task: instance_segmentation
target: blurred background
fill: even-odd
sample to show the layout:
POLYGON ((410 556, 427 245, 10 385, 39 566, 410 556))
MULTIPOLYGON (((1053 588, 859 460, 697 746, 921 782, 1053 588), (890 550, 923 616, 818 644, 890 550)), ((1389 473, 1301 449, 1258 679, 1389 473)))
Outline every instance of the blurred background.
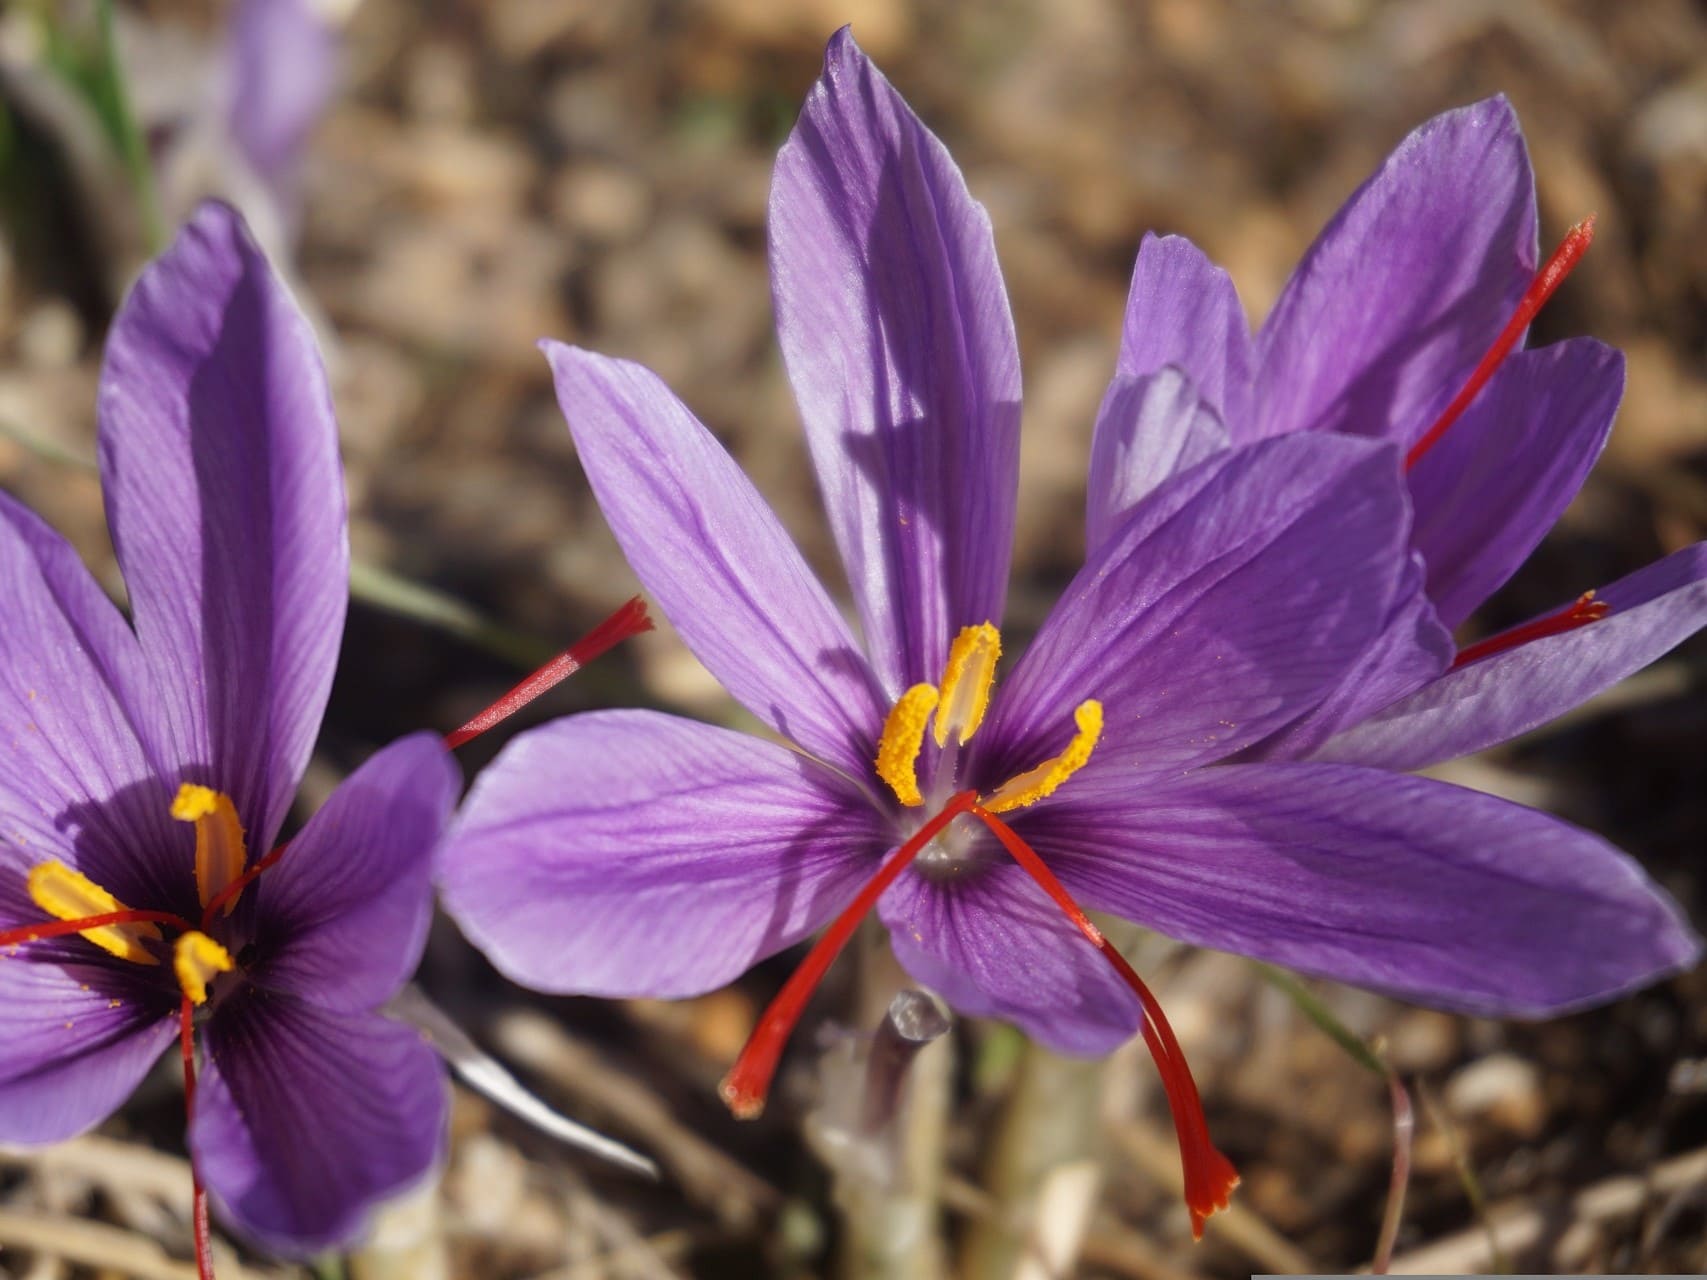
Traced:
MULTIPOLYGON (((1609 453, 1556 533, 1472 627, 1485 632, 1537 613, 1707 534, 1707 14, 1686 0, 1556 3, 1197 0, 624 0, 164 0, 116 5, 8 0, 0 25, 0 483, 54 520, 119 591, 93 474, 94 392, 104 328, 133 271, 201 194, 239 202, 320 323, 339 406, 361 582, 307 806, 374 747, 412 729, 453 727, 638 589, 588 494, 534 342, 549 335, 650 364, 727 443, 823 572, 837 573, 771 331, 763 229, 770 167, 834 28, 848 24, 953 153, 991 214, 1018 325, 1027 387, 1012 629, 1024 633, 1078 564, 1089 427, 1114 360, 1127 276, 1145 230, 1184 232, 1229 269, 1258 321, 1319 226, 1406 131, 1435 112, 1501 91, 1517 105, 1537 170, 1544 248, 1587 212, 1600 215, 1594 250, 1536 324, 1536 341, 1590 333, 1627 352, 1630 384, 1609 453)), ((1096 1065, 1053 1060, 1000 1027, 964 1023, 920 1058, 921 1086, 891 1150, 849 1130, 847 1062, 866 1036, 845 962, 814 1003, 765 1119, 737 1125, 714 1087, 791 965, 784 955, 722 993, 678 1004, 543 999, 507 985, 443 923, 421 975, 428 994, 548 1101, 657 1157, 666 1174, 657 1186, 599 1167, 461 1091, 444 1176, 384 1216, 369 1248, 304 1269, 226 1252, 220 1275, 575 1277, 898 1275, 1190 1278, 1370 1265, 1394 1178, 1395 1096, 1415 1118, 1395 1271, 1707 1271, 1707 979, 1693 973, 1601 1011, 1534 1026, 1451 1017, 1324 985, 1291 995, 1244 961, 1123 937, 1173 1017, 1206 1099, 1212 1130, 1245 1176, 1235 1210, 1190 1244, 1163 1098, 1141 1046, 1096 1065)), ((1564 724, 1442 775, 1561 813, 1616 840, 1707 924, 1706 653, 1690 645, 1564 724)), ((35 1156, 0 1152, 0 1272, 21 1277, 191 1276, 179 1083, 164 1069, 98 1134, 35 1156)), ((737 723, 716 685, 663 624, 529 709, 530 722, 592 706, 642 704, 737 723)), ((515 731, 513 725, 463 752, 470 774, 515 731)))

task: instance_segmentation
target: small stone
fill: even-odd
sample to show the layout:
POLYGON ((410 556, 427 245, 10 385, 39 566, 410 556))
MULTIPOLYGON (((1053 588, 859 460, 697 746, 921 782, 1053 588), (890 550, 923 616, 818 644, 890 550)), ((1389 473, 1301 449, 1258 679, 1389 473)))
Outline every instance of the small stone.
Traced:
POLYGON ((1449 1080, 1445 1092, 1446 1105, 1455 1116, 1485 1120, 1504 1130, 1522 1136, 1533 1136, 1544 1127, 1547 1109, 1542 1092, 1540 1073, 1534 1064, 1512 1054, 1497 1053, 1464 1067, 1449 1080))

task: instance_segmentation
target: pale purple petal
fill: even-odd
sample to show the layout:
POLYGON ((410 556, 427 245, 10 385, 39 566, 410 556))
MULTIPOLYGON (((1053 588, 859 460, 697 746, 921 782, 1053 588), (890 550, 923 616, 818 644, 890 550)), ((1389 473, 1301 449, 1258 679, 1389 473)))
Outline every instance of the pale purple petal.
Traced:
POLYGON ((1386 625, 1339 682, 1306 717, 1252 750, 1248 758, 1275 760, 1302 759, 1334 735, 1436 679, 1449 668, 1456 653, 1452 635, 1440 621, 1423 588, 1425 572, 1421 556, 1411 552, 1386 625))
POLYGON ((1227 447, 1227 434, 1222 422, 1180 370, 1170 366, 1142 376, 1116 375, 1105 394, 1096 419, 1087 484, 1086 555, 1093 555, 1143 498, 1163 481, 1227 447))
POLYGON ((1623 356, 1615 350, 1586 337, 1511 355, 1465 413, 1407 474, 1415 513, 1413 543, 1429 564, 1428 593, 1446 626, 1458 626, 1525 561, 1580 489, 1610 432, 1624 385, 1623 356))
POLYGON ((969 194, 958 166, 843 29, 829 42, 823 71, 777 161, 770 207, 771 266, 779 336, 832 526, 865 631, 868 652, 890 698, 914 683, 939 679, 949 642, 960 627, 1003 617, 1017 484, 1020 377, 1015 333, 986 212, 969 194))
POLYGON ((880 900, 879 910, 898 960, 915 980, 937 991, 958 1013, 1008 1021, 1048 1048, 1075 1056, 1097 1056, 1108 1053, 1136 1033, 1141 1015, 1139 1003, 1106 961, 1019 866, 999 862, 961 878, 932 883, 919 874, 904 875, 880 900))
POLYGON ((1210 768, 1134 795, 1060 806, 1027 832, 1037 850, 1085 905, 1133 919, 1191 943, 1244 954, 1439 1007, 1484 1015, 1549 1016, 1609 1000, 1695 963, 1700 945, 1674 905, 1632 860, 1598 837, 1523 806, 1435 781, 1340 765, 1262 764, 1210 768))
POLYGON ((248 976, 255 982, 330 1009, 351 1011, 375 1008, 396 993, 418 964, 432 913, 433 854, 457 796, 458 770, 437 734, 420 733, 398 741, 373 756, 340 785, 291 842, 284 856, 255 883, 257 958, 248 976))
POLYGON ((176 1002, 167 990, 146 987, 143 967, 110 959, 79 938, 67 943, 30 944, 0 952, 0 1143, 34 1145, 67 1139, 103 1121, 125 1101, 174 1037, 176 1002), (71 946, 87 951, 90 963, 69 965, 58 962, 71 946))
POLYGON ((1532 641, 1457 668, 1362 723, 1344 731, 1314 752, 1314 758, 1408 770, 1481 750, 1543 725, 1654 661, 1707 624, 1707 544, 1697 544, 1669 555, 1596 593, 1611 609, 1610 616, 1570 632, 1532 641))
POLYGON ((867 776, 888 707, 847 626, 774 514, 722 447, 655 375, 642 367, 548 341, 542 345, 554 372, 559 400, 598 502, 637 577, 683 639, 721 684, 761 720, 816 756, 855 776, 867 776))
POLYGON ((479 776, 443 848, 439 877, 444 905, 474 943, 510 978, 539 990, 612 996, 680 997, 715 990, 761 959, 807 936, 847 903, 897 841, 871 805, 844 781, 792 752, 748 735, 651 712, 615 711, 568 717, 521 735, 479 776))
POLYGON ((350 1242, 379 1201, 419 1181, 443 1152, 449 1089, 439 1057, 417 1030, 372 1013, 337 1012, 248 986, 222 1003, 203 1031, 206 1056, 189 1137, 190 1150, 214 1202, 240 1231, 277 1252, 299 1257, 350 1242))
POLYGON ((100 392, 100 456, 108 519, 163 718, 169 782, 193 781, 232 794, 253 844, 270 843, 290 805, 319 727, 339 647, 347 598, 348 563, 345 506, 336 427, 326 379, 310 326, 231 209, 211 203, 201 207, 166 254, 144 272, 121 309, 108 341, 100 392))
POLYGON ((231 17, 229 48, 231 71, 229 128, 250 167, 280 195, 288 197, 294 187, 305 143, 336 89, 339 56, 336 34, 311 0, 239 0, 231 17))
POLYGON ((1209 260, 1192 242, 1182 237, 1145 235, 1135 264, 1124 320, 1118 370, 1121 375, 1142 376, 1172 365, 1184 370, 1208 406, 1239 432, 1250 411, 1249 394, 1254 362, 1250 329, 1229 274, 1209 260))
POLYGON ((1058 753, 1072 736, 1072 711, 1084 699, 1103 703, 1105 728, 1087 771, 1107 769, 1129 779, 1210 762, 1242 750, 1306 712, 1349 669, 1384 624, 1403 564, 1408 513, 1393 449, 1340 436, 1308 436, 1266 442, 1216 456, 1158 487, 1082 569, 998 693, 988 721, 973 743, 979 785, 991 786, 1058 753))
POLYGON ((193 838, 168 816, 173 792, 160 778, 147 738, 159 719, 136 638, 67 543, 19 503, 0 493, 0 597, 6 604, 0 638, 0 903, 11 897, 25 904, 24 920, 40 918, 22 892, 21 878, 34 863, 53 857, 85 871, 125 902, 170 909, 193 905, 193 838))
POLYGON ((1228 421, 1236 440, 1306 430, 1328 430, 1382 437, 1407 447, 1430 425, 1504 326, 1535 270, 1537 254, 1533 179, 1518 122, 1507 100, 1497 97, 1435 117, 1411 133, 1342 208, 1305 256, 1258 335, 1252 422, 1228 421))

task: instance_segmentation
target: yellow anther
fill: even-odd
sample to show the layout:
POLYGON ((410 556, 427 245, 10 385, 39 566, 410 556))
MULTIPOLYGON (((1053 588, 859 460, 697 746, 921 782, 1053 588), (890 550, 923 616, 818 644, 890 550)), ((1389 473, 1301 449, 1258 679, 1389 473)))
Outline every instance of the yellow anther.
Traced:
POLYGON ((174 947, 174 970, 181 989, 195 1006, 206 1002, 208 986, 219 973, 228 972, 234 968, 234 961, 226 949, 204 933, 193 931, 180 935, 174 947))
POLYGON ((877 775, 889 785, 902 805, 919 807, 924 801, 918 785, 916 766, 930 717, 939 700, 938 690, 933 685, 921 683, 911 687, 898 699, 888 716, 878 744, 876 762, 877 775))
MULTIPOLYGON (((205 908, 218 894, 243 873, 246 860, 244 833, 233 802, 225 794, 206 787, 187 783, 181 786, 171 806, 171 816, 175 819, 196 824, 195 872, 200 904, 205 908)), ((237 894, 224 904, 224 913, 229 915, 236 905, 237 894)))
POLYGON ((982 802, 984 808, 997 814, 1031 805, 1052 793, 1087 762, 1100 737, 1103 726, 1103 708, 1097 700, 1086 700, 1075 709, 1074 716, 1077 732, 1064 751, 1055 757, 1009 780, 982 802))
POLYGON ((951 646, 942 681, 940 707, 934 723, 934 738, 939 747, 945 747, 951 733, 957 734, 962 745, 971 739, 985 715, 994 681, 996 664, 1001 652, 1000 634, 992 624, 987 622, 962 629, 951 646))
MULTIPOLYGON (((31 899, 44 911, 59 920, 76 920, 132 910, 107 891, 80 873, 57 861, 48 861, 32 868, 26 881, 31 899)), ((159 960, 144 944, 144 940, 159 941, 163 936, 156 924, 145 922, 104 925, 81 931, 79 935, 121 959, 148 965, 158 964, 159 960)))

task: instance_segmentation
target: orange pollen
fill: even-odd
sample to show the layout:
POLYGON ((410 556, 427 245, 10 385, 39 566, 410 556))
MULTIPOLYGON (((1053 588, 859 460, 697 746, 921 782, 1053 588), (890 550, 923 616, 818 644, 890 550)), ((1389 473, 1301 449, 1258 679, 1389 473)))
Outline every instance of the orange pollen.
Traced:
POLYGON ((1611 606, 1597 597, 1593 590, 1583 593, 1572 605, 1553 614, 1532 621, 1471 645, 1458 652, 1451 667, 1456 669, 1494 655, 1546 637, 1567 633, 1603 619, 1611 613, 1611 606))
POLYGON ((1435 421, 1410 449, 1404 461, 1408 472, 1432 449, 1469 406, 1512 350, 1536 315, 1583 257, 1593 240, 1595 217, 1591 215, 1570 229, 1556 250, 1533 278, 1512 316, 1464 384, 1435 421))
POLYGON ((1225 1209, 1240 1178, 1229 1160, 1212 1144, 1200 1097, 1182 1051, 1156 997, 1119 952, 1086 915, 1040 857, 1011 827, 983 806, 974 806, 971 813, 985 823, 1006 849, 1116 971, 1140 1001, 1143 1013, 1142 1034, 1158 1069, 1173 1118, 1182 1161, 1184 1196, 1190 1216, 1194 1239, 1201 1240, 1206 1219, 1216 1211, 1225 1209))
POLYGON ((481 735, 526 706, 569 676, 622 641, 654 629, 643 598, 636 596, 629 600, 573 646, 537 670, 462 726, 445 736, 446 747, 454 749, 481 735))

